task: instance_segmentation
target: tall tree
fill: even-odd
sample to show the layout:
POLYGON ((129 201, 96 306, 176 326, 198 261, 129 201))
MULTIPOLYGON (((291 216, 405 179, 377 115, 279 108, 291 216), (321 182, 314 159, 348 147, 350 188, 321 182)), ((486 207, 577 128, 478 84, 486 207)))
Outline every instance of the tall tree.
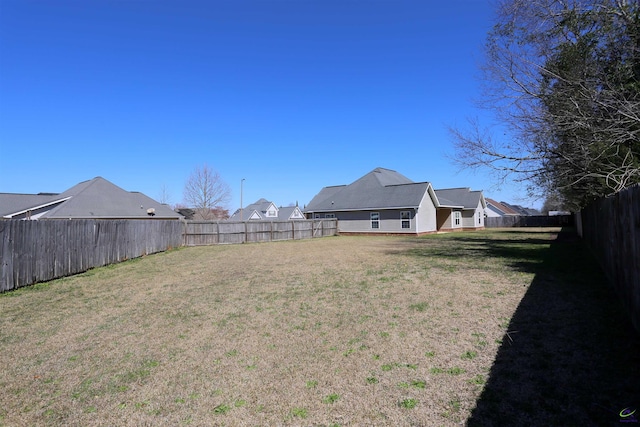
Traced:
POLYGON ((468 129, 451 128, 458 162, 463 166, 488 167, 504 179, 510 177, 527 182, 532 193, 559 193, 571 208, 581 207, 593 198, 617 192, 640 181, 640 8, 637 2, 624 0, 503 0, 498 9, 497 22, 487 39, 487 61, 483 69, 485 80, 484 107, 491 108, 507 130, 507 139, 497 141, 475 121, 468 129))
POLYGON ((231 196, 230 188, 217 171, 204 164, 204 165, 196 167, 185 184, 183 197, 186 204, 190 207, 196 209, 195 218, 206 220, 216 219, 216 211, 225 209, 230 200, 231 196))

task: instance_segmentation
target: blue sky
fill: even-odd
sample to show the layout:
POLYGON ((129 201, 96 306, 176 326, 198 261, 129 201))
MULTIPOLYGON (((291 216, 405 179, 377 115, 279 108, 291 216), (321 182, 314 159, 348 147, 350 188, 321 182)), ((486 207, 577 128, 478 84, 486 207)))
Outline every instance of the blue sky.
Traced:
POLYGON ((129 191, 140 191, 158 200, 165 188, 171 203, 181 203, 184 184, 195 167, 205 163, 217 171, 232 189, 231 212, 240 206, 240 180, 244 178, 243 205, 264 197, 279 205, 306 204, 324 186, 350 183, 378 166, 395 170, 415 181, 430 181, 435 188, 464 187, 484 190, 487 197, 529 205, 540 203, 523 201, 524 189, 498 184, 483 174, 458 170, 446 156, 452 152, 446 125, 463 124, 467 117, 482 114, 472 107, 479 94, 478 72, 485 35, 492 25, 493 8, 489 0, 436 1, 424 0, 296 0, 182 1, 120 0, 64 1, 0 0, 0 192, 24 193, 59 192, 98 175, 129 191))

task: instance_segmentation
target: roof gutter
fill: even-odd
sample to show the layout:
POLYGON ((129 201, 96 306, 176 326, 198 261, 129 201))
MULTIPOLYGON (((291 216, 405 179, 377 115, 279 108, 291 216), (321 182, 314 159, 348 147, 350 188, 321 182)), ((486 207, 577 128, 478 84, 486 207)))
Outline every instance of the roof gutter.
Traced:
MULTIPOLYGON (((460 206, 456 205, 439 205, 435 207, 438 208, 443 208, 460 209, 465 209, 465 207, 461 205, 460 206)), ((473 209, 471 208, 466 208, 469 209, 473 209)))
POLYGON ((403 206, 381 207, 374 207, 352 208, 347 208, 343 209, 337 208, 330 209, 304 210, 305 213, 336 212, 360 211, 381 210, 387 210, 410 209, 415 209, 419 208, 419 205, 413 205, 411 206, 403 206))

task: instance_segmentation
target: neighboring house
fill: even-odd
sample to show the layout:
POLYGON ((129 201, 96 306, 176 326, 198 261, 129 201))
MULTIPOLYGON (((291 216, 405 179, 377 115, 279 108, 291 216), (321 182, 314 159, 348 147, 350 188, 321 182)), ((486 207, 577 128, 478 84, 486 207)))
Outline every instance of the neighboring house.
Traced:
POLYGON ((538 210, 531 208, 526 208, 519 205, 517 205, 509 204, 503 201, 502 204, 512 209, 518 213, 518 215, 525 216, 534 216, 541 215, 541 214, 538 210))
POLYGON ((352 183, 347 185, 324 187, 311 201, 304 211, 308 218, 337 218, 340 233, 411 234, 417 235, 442 231, 484 228, 484 217, 477 209, 484 209, 484 198, 481 192, 471 191, 467 188, 462 189, 434 190, 429 182, 414 182, 396 171, 382 168, 376 168, 352 183), (475 222, 479 216, 480 223, 475 222))
POLYGON ((298 206, 280 207, 279 209, 274 203, 263 198, 262 198, 256 202, 237 210, 228 220, 233 221, 264 220, 284 221, 289 220, 301 220, 305 219, 305 216, 298 206))
POLYGON ((445 209, 438 209, 437 226, 439 231, 451 230, 462 227, 463 229, 468 230, 484 228, 484 222, 485 210, 487 206, 482 191, 472 191, 469 187, 463 188, 441 189, 435 191, 437 197, 441 205, 451 206, 451 210, 445 209))
POLYGON ((517 216, 532 216, 541 215, 539 211, 535 209, 529 208, 525 208, 519 205, 513 205, 503 201, 502 202, 498 202, 492 199, 486 198, 487 208, 485 212, 487 217, 517 216))
POLYGON ((509 206, 505 204, 501 203, 489 198, 486 198, 486 206, 485 213, 487 217, 519 216, 520 214, 509 206))
POLYGON ((97 219, 179 219, 183 217, 175 212, 168 206, 160 203, 139 192, 128 192, 101 177, 82 182, 60 194, 51 193, 27 194, 18 194, 0 193, 0 218, 7 219, 84 219, 88 218, 97 219))

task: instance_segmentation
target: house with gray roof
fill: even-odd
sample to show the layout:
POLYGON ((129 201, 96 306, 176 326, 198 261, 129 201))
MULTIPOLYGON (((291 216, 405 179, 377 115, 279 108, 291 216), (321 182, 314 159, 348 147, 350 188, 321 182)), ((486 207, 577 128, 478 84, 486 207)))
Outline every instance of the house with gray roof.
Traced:
POLYGON ((462 228, 464 230, 472 230, 484 228, 485 210, 487 205, 482 191, 473 191, 467 187, 462 188, 440 189, 435 191, 441 206, 447 206, 447 209, 442 208, 437 211, 437 227, 439 231, 448 231, 462 228))
POLYGON ((53 193, 25 194, 0 193, 0 219, 28 219, 32 220, 53 219, 178 219, 183 217, 168 206, 160 203, 139 192, 129 192, 101 177, 82 182, 59 194, 53 193))
POLYGON ((417 235, 445 231, 484 228, 483 199, 482 192, 473 192, 467 188, 440 190, 434 190, 430 182, 414 182, 396 171, 378 167, 350 184, 325 187, 314 197, 304 210, 307 218, 337 218, 340 233, 405 234, 417 235), (481 211, 477 212, 478 206, 482 207, 481 211))
POLYGON ((485 213, 487 217, 519 216, 519 213, 507 205, 496 201, 490 198, 486 198, 487 207, 486 208, 485 213))
POLYGON ((306 218, 304 214, 298 206, 278 207, 272 202, 262 198, 257 201, 241 209, 236 210, 233 215, 229 218, 229 221, 269 220, 278 221, 297 220, 301 220, 306 218))

